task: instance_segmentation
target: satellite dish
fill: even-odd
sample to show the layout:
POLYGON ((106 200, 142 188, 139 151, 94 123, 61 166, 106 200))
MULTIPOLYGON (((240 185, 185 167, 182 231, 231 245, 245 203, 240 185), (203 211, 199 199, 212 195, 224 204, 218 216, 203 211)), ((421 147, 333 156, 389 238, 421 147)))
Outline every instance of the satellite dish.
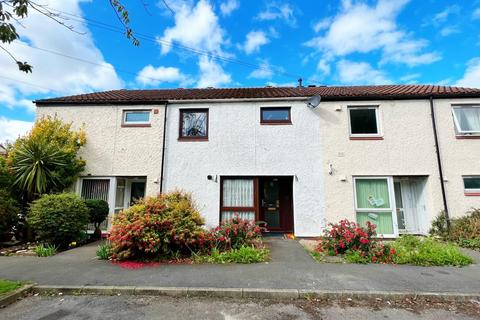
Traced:
POLYGON ((312 109, 316 108, 319 105, 321 101, 321 96, 317 95, 316 96, 312 96, 312 97, 308 99, 307 104, 308 107, 312 109))

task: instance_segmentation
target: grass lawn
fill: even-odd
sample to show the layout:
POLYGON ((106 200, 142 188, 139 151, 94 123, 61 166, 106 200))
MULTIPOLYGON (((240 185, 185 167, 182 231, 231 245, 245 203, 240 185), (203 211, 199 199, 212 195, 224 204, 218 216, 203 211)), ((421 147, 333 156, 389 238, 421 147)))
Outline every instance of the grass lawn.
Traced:
POLYGON ((18 281, 12 281, 1 279, 0 280, 0 295, 3 294, 13 291, 22 286, 22 283, 18 281))

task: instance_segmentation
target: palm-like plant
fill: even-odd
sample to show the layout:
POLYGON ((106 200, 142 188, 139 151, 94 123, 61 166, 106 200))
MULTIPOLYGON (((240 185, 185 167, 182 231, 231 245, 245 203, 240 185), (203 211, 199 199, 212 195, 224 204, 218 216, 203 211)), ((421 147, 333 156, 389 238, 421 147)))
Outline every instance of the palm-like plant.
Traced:
POLYGON ((66 159, 64 153, 56 149, 47 143, 35 142, 27 139, 15 152, 14 159, 12 164, 12 168, 14 173, 14 185, 30 195, 40 194, 48 192, 54 186, 58 183, 58 178, 55 174, 55 168, 66 166, 66 159))

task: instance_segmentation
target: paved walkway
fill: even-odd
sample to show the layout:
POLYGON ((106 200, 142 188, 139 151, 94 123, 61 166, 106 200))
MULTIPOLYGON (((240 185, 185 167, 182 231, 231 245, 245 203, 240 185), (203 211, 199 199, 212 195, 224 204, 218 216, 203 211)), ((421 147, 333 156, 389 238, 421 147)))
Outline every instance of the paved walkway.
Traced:
POLYGON ((271 261, 266 263, 243 265, 163 265, 133 270, 126 269, 108 262, 97 260, 95 253, 97 244, 93 244, 65 252, 49 258, 27 257, 0 257, 0 278, 16 280, 27 280, 46 285, 106 285, 135 286, 186 287, 249 288, 272 288, 326 290, 383 291, 413 292, 480 293, 480 264, 475 264, 464 268, 448 267, 423 267, 392 265, 319 264, 313 260, 297 241, 277 238, 266 238, 271 247, 271 261))

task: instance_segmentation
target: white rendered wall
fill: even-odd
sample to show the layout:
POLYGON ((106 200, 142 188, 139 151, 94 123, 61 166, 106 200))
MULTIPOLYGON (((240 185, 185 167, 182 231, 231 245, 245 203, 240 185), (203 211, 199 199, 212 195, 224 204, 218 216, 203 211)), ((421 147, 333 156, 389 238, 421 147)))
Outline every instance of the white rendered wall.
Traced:
POLYGON ((82 175, 103 176, 147 176, 146 195, 153 195, 159 192, 159 184, 155 182, 160 179, 162 149, 164 110, 164 105, 155 106, 93 105, 95 106, 86 105, 82 106, 43 106, 37 107, 36 118, 38 119, 45 115, 56 116, 67 123, 72 123, 73 128, 85 127, 87 142, 79 154, 86 160, 86 167, 82 175), (128 110, 143 109, 158 109, 157 115, 152 110, 151 119, 151 127, 122 127, 122 115, 124 109, 128 110))
POLYGON ((164 184, 165 190, 182 189, 192 193, 208 226, 216 226, 219 222, 220 190, 220 176, 260 176, 264 175, 293 176, 294 227, 296 236, 315 236, 319 234, 323 225, 323 176, 321 146, 320 118, 318 114, 306 107, 305 102, 292 102, 284 101, 280 103, 266 102, 199 103, 195 104, 169 104, 167 114, 167 144, 165 169, 166 173, 164 184), (179 131, 179 108, 209 108, 209 141, 178 141, 179 131), (260 108, 268 106, 291 106, 292 125, 260 125, 260 108), (217 176, 217 182, 207 180, 207 175, 217 176))

